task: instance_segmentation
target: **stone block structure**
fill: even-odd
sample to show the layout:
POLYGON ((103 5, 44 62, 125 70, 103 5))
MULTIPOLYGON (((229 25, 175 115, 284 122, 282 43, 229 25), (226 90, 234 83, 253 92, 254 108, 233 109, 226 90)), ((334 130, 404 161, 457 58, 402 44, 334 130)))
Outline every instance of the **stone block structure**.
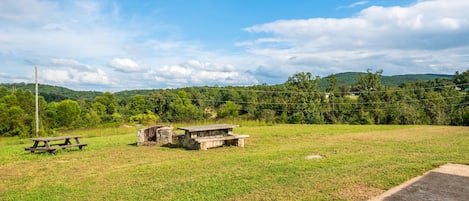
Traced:
POLYGON ((172 144, 173 142, 173 127, 171 126, 164 126, 158 125, 160 126, 155 126, 144 129, 139 130, 137 134, 137 145, 163 145, 172 144))

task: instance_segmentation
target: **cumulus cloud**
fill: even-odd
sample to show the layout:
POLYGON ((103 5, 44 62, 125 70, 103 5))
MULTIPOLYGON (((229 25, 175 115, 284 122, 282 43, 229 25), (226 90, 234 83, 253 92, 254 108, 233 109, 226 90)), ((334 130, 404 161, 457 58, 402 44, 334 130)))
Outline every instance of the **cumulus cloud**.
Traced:
POLYGON ((163 83, 170 87, 179 87, 197 85, 197 86, 204 85, 248 85, 257 84, 258 80, 253 76, 248 73, 236 70, 232 65, 226 64, 226 65, 214 63, 202 62, 195 60, 191 60, 178 65, 164 65, 166 66, 152 68, 148 76, 156 82, 163 83))
POLYGON ((453 67, 449 66, 446 58, 466 52, 469 48, 469 14, 466 10, 469 6, 469 1, 451 0, 433 0, 429 1, 420 1, 413 5, 406 7, 392 7, 372 6, 363 10, 353 17, 349 18, 317 18, 293 20, 280 20, 248 27, 244 30, 253 34, 260 33, 268 36, 236 44, 247 48, 250 53, 268 57, 287 66, 297 66, 296 70, 313 66, 324 67, 313 70, 334 72, 334 68, 344 69, 361 65, 365 69, 375 65, 379 68, 384 68, 385 72, 397 73, 404 68, 414 67, 414 73, 429 72, 436 72, 433 66, 443 65, 447 67, 449 73, 453 73, 458 68, 453 64, 467 65, 467 60, 452 60, 453 67), (429 55, 433 55, 432 59, 423 60, 415 60, 411 57, 428 58, 429 55), (392 61, 402 61, 398 64, 392 61))
POLYGON ((52 59, 51 60, 52 64, 62 66, 68 66, 76 70, 85 71, 90 71, 93 69, 92 66, 85 64, 83 64, 75 60, 71 59, 66 59, 54 58, 52 59))
POLYGON ((369 3, 369 1, 357 1, 359 2, 355 2, 346 6, 344 6, 338 7, 342 9, 343 8, 354 8, 359 6, 363 6, 369 3))
POLYGON ((6 0, 0 0, 0 62, 7 68, 1 67, 0 77, 4 82, 33 81, 33 75, 28 73, 33 66, 45 67, 41 74, 45 82, 70 87, 74 89, 90 86, 105 90, 177 87, 196 85, 248 85, 260 83, 281 83, 296 72, 309 71, 316 75, 328 75, 332 73, 373 69, 383 69, 385 74, 422 73, 452 73, 468 66, 469 38, 469 1, 455 0, 423 0, 407 6, 369 6, 373 1, 360 0, 340 8, 364 8, 353 16, 346 18, 285 19, 250 26, 244 29, 247 36, 240 34, 233 47, 209 49, 213 44, 209 42, 190 39, 181 27, 158 21, 158 17, 132 15, 119 2, 90 0, 80 1, 6 0), (178 40, 178 36, 183 36, 184 40, 178 40))
POLYGON ((203 62, 205 63, 195 60, 192 60, 185 62, 183 65, 189 68, 200 71, 219 72, 231 72, 235 70, 234 67, 234 66, 227 64, 228 65, 223 65, 215 63, 203 62))
POLYGON ((99 69, 92 71, 78 71, 74 69, 70 68, 66 69, 52 69, 48 68, 44 69, 41 68, 39 72, 39 78, 40 82, 45 83, 56 85, 61 85, 76 84, 78 83, 86 85, 93 85, 110 86, 113 84, 111 80, 107 74, 103 70, 99 69))
POLYGON ((69 81, 73 81, 71 72, 70 72, 66 70, 60 70, 44 69, 46 70, 41 70, 43 71, 39 73, 42 81, 52 83, 57 83, 62 84, 69 81))
POLYGON ((115 70, 128 73, 133 72, 140 72, 146 68, 141 67, 141 66, 131 59, 127 58, 113 58, 109 63, 109 65, 115 69, 115 70))

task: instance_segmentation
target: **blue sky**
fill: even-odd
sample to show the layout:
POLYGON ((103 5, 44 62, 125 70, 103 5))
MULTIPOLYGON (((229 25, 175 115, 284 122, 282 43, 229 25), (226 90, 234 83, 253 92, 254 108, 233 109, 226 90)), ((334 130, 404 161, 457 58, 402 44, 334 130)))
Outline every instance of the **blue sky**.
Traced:
POLYGON ((343 0, 331 1, 294 0, 284 1, 258 0, 170 0, 135 1, 111 0, 58 1, 38 0, 1 0, 0 5, 0 83, 34 82, 33 71, 35 65, 39 68, 39 79, 41 83, 62 86, 77 90, 118 91, 132 89, 173 88, 189 86, 276 84, 285 82, 288 77, 298 72, 309 72, 322 77, 335 73, 356 71, 362 72, 368 69, 383 70, 385 75, 424 73, 436 73, 451 74, 469 69, 469 1, 453 0, 371 0, 363 1, 343 0))

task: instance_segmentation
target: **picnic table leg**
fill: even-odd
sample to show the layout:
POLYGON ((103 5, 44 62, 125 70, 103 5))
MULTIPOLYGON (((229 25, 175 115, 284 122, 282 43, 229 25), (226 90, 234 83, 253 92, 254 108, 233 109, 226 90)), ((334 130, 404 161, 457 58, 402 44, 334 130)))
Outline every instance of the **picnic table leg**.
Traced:
MULTIPOLYGON (((77 144, 81 144, 79 138, 80 137, 75 137, 75 140, 77 144)), ((79 149, 82 150, 83 148, 83 146, 79 146, 79 149)))
POLYGON ((77 144, 80 144, 80 141, 78 137, 75 138, 77 144))
POLYGON ((48 151, 49 149, 50 151, 50 146, 49 141, 44 141, 44 144, 48 151))
POLYGON ((36 148, 37 148, 39 142, 37 141, 35 141, 33 146, 31 147, 30 152, 30 153, 34 153, 36 148))
POLYGON ((56 149, 51 149, 49 142, 50 141, 44 141, 44 144, 47 149, 48 152, 51 153, 55 153, 56 149))

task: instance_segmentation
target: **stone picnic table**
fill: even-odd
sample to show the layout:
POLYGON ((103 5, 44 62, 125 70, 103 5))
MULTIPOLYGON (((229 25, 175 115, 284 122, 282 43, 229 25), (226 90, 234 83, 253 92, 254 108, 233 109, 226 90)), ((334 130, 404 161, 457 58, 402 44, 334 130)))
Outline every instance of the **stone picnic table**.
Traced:
POLYGON ((74 147, 78 147, 81 151, 83 147, 89 145, 86 143, 81 143, 80 140, 81 136, 60 136, 58 137, 52 137, 36 138, 32 138, 30 139, 34 142, 33 146, 24 148, 27 151, 31 151, 29 152, 34 153, 36 151, 46 151, 50 153, 53 153, 59 149, 62 149, 74 147), (63 141, 62 143, 54 144, 50 143, 54 141, 63 141), (73 143, 72 144, 73 138, 75 143, 73 143))
POLYGON ((209 148, 218 147, 226 145, 233 145, 237 146, 244 147, 244 139, 249 137, 249 135, 239 134, 233 134, 233 128, 239 127, 237 125, 223 124, 214 124, 216 125, 196 126, 183 127, 177 128, 185 131, 181 144, 186 148, 195 149, 206 150, 209 148))

